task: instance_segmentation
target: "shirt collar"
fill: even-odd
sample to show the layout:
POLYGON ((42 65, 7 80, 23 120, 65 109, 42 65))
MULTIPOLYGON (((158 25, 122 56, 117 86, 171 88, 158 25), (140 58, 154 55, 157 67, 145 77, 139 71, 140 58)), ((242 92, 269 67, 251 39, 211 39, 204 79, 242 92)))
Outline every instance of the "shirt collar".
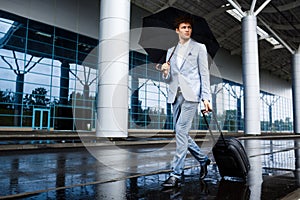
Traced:
POLYGON ((188 41, 183 44, 181 44, 178 42, 179 47, 187 47, 189 44, 191 40, 190 38, 188 41))

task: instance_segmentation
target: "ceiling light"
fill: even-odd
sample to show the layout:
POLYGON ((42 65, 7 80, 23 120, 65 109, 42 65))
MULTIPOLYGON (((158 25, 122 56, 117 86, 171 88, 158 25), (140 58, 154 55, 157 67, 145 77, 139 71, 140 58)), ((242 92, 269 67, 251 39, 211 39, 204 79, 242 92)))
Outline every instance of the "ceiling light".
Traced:
POLYGON ((43 32, 37 31, 36 34, 40 35, 51 38, 52 36, 53 35, 49 34, 43 32))
MULTIPOLYGON (((257 27, 257 33, 260 37, 260 38, 265 40, 274 46, 276 46, 280 44, 276 39, 268 34, 268 33, 258 26, 257 27)), ((243 16, 235 9, 232 9, 225 11, 236 19, 241 22, 241 21, 244 16, 243 16)))

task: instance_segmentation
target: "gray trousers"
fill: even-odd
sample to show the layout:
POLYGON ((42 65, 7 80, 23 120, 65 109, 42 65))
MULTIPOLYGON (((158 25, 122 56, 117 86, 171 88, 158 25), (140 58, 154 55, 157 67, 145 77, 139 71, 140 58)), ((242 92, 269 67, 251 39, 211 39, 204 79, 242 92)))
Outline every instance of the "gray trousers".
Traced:
POLYGON ((188 149, 190 152, 201 165, 205 163, 208 158, 205 154, 201 152, 200 148, 190 136, 189 134, 194 116, 198 106, 198 102, 192 102, 186 101, 183 97, 181 93, 176 97, 175 103, 174 101, 173 106, 173 113, 176 136, 176 151, 172 163, 172 171, 170 175, 180 179, 184 168, 184 163, 188 149))

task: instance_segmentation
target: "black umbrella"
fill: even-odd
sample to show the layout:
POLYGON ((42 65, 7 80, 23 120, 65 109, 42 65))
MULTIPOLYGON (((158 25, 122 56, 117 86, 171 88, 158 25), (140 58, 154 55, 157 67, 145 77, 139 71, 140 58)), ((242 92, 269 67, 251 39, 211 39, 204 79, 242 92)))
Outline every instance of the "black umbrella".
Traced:
POLYGON ((211 57, 214 57, 216 53, 219 48, 219 45, 208 25, 205 19, 201 17, 193 15, 178 9, 170 7, 159 12, 143 18, 143 27, 139 43, 146 51, 149 57, 149 60, 154 63, 161 63, 165 62, 166 58, 166 52, 169 47, 175 46, 178 41, 178 36, 175 31, 174 22, 175 19, 180 16, 188 16, 192 18, 194 23, 193 25, 192 38, 196 41, 205 44, 208 52, 211 57))

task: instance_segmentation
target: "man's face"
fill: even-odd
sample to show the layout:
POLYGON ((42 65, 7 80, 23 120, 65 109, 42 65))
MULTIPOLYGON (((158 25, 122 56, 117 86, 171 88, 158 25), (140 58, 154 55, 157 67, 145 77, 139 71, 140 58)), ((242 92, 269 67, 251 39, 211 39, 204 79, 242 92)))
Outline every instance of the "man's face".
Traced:
POLYGON ((191 24, 187 23, 181 23, 177 29, 176 27, 176 32, 179 36, 179 39, 185 40, 185 41, 189 39, 190 39, 192 31, 192 29, 191 24))

